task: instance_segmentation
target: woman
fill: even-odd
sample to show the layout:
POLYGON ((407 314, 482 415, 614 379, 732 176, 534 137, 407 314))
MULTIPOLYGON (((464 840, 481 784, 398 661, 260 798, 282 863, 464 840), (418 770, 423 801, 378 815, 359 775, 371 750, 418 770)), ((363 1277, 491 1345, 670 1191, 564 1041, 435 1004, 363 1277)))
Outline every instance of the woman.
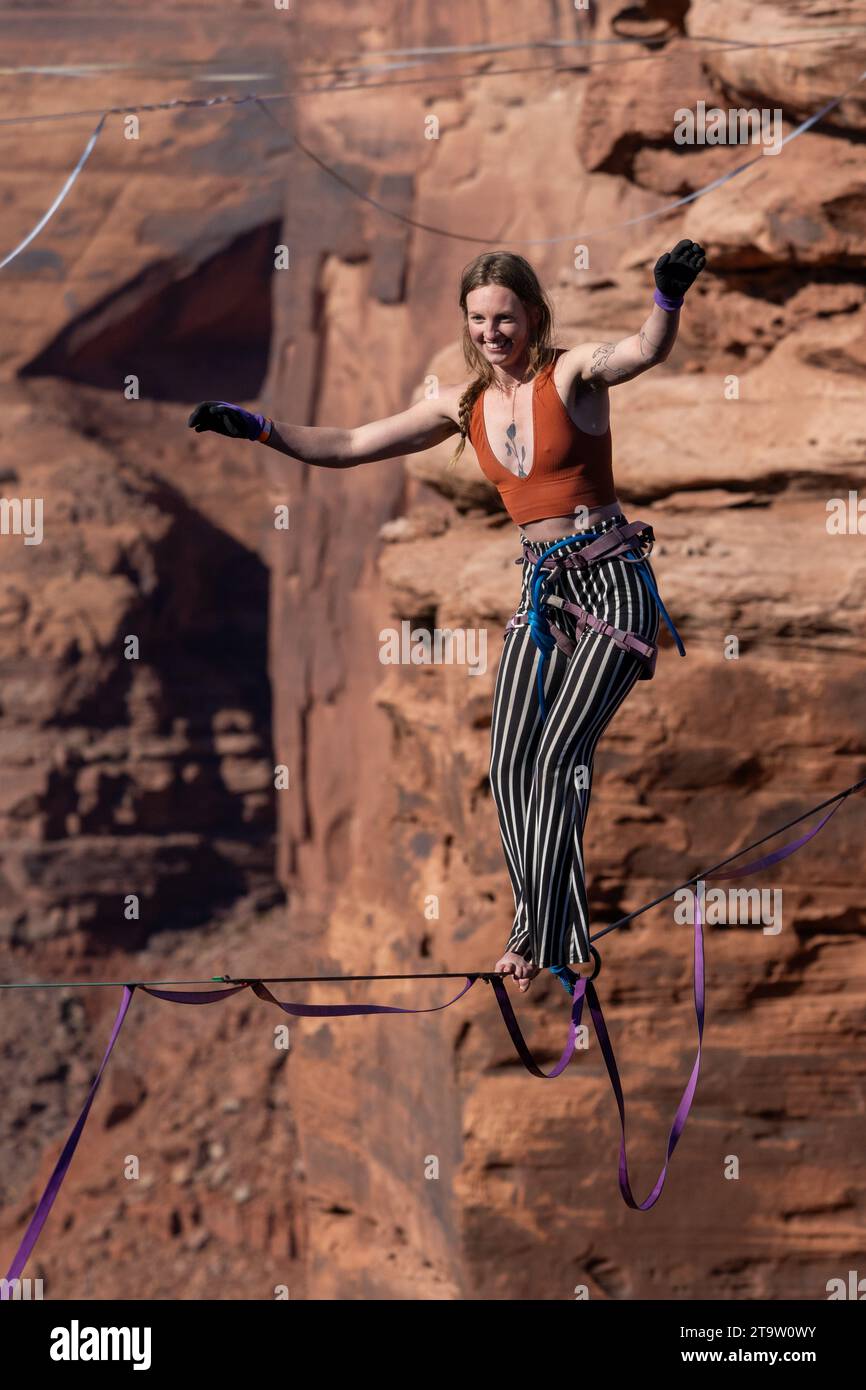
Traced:
POLYGON ((682 297, 706 263, 702 247, 684 239, 656 262, 654 304, 639 332, 616 343, 587 342, 569 349, 552 348, 552 310, 530 264, 517 254, 483 253, 464 270, 461 286, 464 355, 471 377, 398 415, 349 430, 279 424, 227 402, 204 402, 191 413, 189 426, 262 442, 305 463, 346 468, 427 449, 460 432, 460 442, 448 466, 455 465, 468 438, 522 536, 523 579, 520 606, 508 625, 496 682, 491 737, 490 781, 515 902, 514 926, 495 970, 514 976, 524 992, 540 969, 589 961, 589 917, 583 861, 583 835, 591 792, 593 759, 598 740, 638 678, 652 674, 661 606, 641 542, 652 533, 640 522, 628 524, 617 499, 612 474, 608 390, 667 359, 676 338, 682 297))

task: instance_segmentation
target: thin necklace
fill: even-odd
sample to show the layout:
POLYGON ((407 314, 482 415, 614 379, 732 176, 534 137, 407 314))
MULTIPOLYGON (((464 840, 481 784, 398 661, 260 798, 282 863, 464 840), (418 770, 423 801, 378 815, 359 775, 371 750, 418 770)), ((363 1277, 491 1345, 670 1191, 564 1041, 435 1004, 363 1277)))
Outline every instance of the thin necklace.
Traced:
MULTIPOLYGON (((515 387, 512 393, 512 418, 510 426, 506 430, 506 452, 507 456, 513 455, 517 462, 517 477, 524 478, 529 476, 524 467, 526 452, 525 445, 521 445, 521 456, 518 456, 516 444, 516 425, 515 420, 516 396, 521 386, 527 383, 519 382, 515 387)), ((499 386, 500 391, 504 391, 503 387, 499 386)))

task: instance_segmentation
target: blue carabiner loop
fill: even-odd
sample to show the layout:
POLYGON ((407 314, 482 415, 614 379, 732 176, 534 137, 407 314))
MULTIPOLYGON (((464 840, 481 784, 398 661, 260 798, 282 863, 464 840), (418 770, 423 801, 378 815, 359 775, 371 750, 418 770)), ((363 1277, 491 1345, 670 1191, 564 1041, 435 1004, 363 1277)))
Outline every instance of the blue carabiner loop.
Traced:
POLYGON ((636 569, 644 582, 656 604, 659 611, 674 641, 680 656, 686 656, 686 650, 682 641, 646 568, 646 561, 642 559, 636 563, 636 569))
POLYGON ((551 974, 555 976, 568 994, 573 996, 576 982, 578 976, 566 965, 548 967, 551 974))
POLYGON ((555 645, 555 641, 550 632, 549 624, 540 607, 541 602, 540 591, 546 577, 540 563, 561 546, 576 540, 596 539, 596 532, 587 533, 575 533, 556 542, 546 549, 535 561, 535 573, 531 582, 529 610, 527 614, 527 621, 532 638, 539 651, 537 671, 538 698, 542 723, 546 718, 546 710, 544 698, 543 681, 544 669, 548 655, 555 645))
MULTIPOLYGON (((573 996, 579 975, 567 965, 548 966, 549 971, 557 978, 569 995, 573 996)), ((600 972, 601 966, 601 957, 599 951, 590 944, 589 949, 594 962, 592 972, 587 980, 594 981, 600 972)))

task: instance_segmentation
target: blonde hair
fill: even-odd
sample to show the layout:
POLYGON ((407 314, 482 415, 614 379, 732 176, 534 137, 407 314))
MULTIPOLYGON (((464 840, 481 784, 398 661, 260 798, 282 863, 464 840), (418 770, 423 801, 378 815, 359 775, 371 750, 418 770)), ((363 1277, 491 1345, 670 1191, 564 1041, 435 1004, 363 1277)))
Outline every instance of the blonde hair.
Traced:
POLYGON ((462 272, 459 302, 464 317, 461 343, 466 366, 475 375, 460 397, 458 412, 460 440, 446 467, 450 469, 455 467, 465 447, 473 407, 484 390, 494 382, 495 376, 492 366, 473 343, 468 325, 467 295, 475 289, 491 285, 499 285, 509 289, 517 296, 528 311, 535 307, 537 314, 535 324, 530 320, 528 350, 528 368, 532 377, 553 358, 553 310, 533 268, 523 256, 506 252, 481 253, 462 272))

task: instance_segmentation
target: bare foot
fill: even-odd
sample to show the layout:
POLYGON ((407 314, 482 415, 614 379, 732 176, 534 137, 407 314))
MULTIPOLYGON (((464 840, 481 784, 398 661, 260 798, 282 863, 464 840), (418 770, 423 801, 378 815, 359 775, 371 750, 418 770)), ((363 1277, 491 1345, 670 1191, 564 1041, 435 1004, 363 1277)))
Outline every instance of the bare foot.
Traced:
POLYGON ((531 981, 539 972, 539 968, 517 953, 508 951, 497 962, 494 968, 495 971, 513 975, 517 982, 519 990, 524 993, 529 989, 531 981))

